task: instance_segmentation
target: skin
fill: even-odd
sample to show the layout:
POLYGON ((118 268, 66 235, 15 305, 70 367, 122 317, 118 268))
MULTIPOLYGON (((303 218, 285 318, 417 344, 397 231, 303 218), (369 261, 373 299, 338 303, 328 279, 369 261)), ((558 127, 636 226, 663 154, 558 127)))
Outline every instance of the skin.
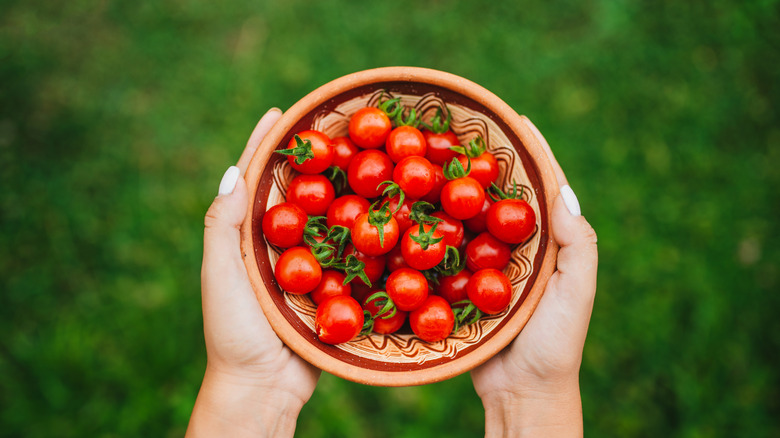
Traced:
MULTIPOLYGON (((265 318, 252 290, 240 253, 240 226, 244 218, 249 201, 245 182, 240 178, 232 194, 218 196, 207 213, 202 274, 202 292, 205 339, 208 358, 206 371, 187 431, 187 436, 281 437, 292 436, 300 409, 313 393, 320 371, 299 358, 280 341, 265 318)), ((518 436, 561 437, 583 436, 582 413, 578 377, 586 335, 596 291, 597 253, 596 234, 583 217, 570 215, 559 195, 553 206, 551 225, 554 239, 560 246, 556 271, 548 283, 539 305, 523 331, 510 345, 471 373, 476 392, 483 401, 487 437, 518 436)), ((244 171, 263 137, 282 114, 275 109, 268 112, 258 123, 238 164, 244 171)), ((560 185, 566 184, 565 177, 540 134, 535 132, 552 160, 560 185)))

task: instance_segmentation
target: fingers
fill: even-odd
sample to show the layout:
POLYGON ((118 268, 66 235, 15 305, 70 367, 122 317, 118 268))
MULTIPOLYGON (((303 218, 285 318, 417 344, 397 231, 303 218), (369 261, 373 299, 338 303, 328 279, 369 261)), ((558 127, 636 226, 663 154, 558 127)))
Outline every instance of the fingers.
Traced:
POLYGON ((564 198, 571 195, 575 204, 579 207, 574 194, 568 186, 563 186, 562 193, 555 201, 552 213, 552 229, 553 237, 560 247, 557 262, 557 270, 554 287, 560 293, 573 297, 578 297, 586 303, 592 303, 596 290, 598 257, 597 250, 597 238, 596 233, 584 217, 578 214, 573 214, 564 198))
POLYGON ((252 133, 242 154, 236 166, 241 170, 241 174, 244 174, 261 141, 283 114, 278 108, 270 108, 258 122, 252 133))

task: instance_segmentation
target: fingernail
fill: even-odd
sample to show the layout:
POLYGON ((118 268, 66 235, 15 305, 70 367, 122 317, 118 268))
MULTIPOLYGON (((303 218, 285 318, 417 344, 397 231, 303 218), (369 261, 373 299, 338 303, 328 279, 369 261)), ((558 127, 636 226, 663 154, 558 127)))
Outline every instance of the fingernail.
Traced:
POLYGON ((223 176, 218 189, 218 195, 226 195, 232 193, 240 176, 240 169, 235 166, 230 166, 227 170, 223 176))
POLYGON ((569 185, 564 185, 566 186, 561 187, 560 192, 563 199, 565 205, 569 211, 573 216, 581 216, 581 209, 577 198, 575 194, 569 185))

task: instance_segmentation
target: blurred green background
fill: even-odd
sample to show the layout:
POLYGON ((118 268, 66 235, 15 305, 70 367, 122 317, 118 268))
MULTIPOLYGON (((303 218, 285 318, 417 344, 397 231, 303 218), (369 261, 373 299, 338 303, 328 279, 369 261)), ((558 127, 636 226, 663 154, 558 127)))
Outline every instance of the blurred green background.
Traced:
MULTIPOLYGON (((3 0, 0 18, 0 317, 0 436, 182 436, 205 368, 199 292, 202 219, 225 169, 234 163, 257 119, 272 105, 285 109, 316 87, 345 74, 376 66, 413 65, 446 70, 480 83, 537 124, 551 144, 600 239, 600 282, 581 374, 586 434, 592 436, 757 437, 780 436, 780 317, 780 190, 780 31, 780 6, 777 1, 638 1, 616 0, 521 2, 430 2, 287 1, 31 2, 3 0)), ((300 437, 366 436, 381 437, 480 436, 484 426, 482 407, 467 375, 431 386, 397 389, 365 387, 325 375, 297 423, 300 437)))

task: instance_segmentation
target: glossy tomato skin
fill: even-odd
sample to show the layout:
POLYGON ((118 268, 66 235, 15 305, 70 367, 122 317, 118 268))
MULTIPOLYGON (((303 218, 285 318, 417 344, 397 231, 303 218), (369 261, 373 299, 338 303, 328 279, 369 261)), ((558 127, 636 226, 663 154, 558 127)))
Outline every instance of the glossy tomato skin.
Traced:
POLYGON ((349 165, 347 173, 349 186, 355 193, 366 198, 375 198, 381 195, 382 189, 377 187, 383 182, 392 179, 393 173, 393 161, 383 152, 375 150, 366 150, 355 155, 349 165))
POLYGON ((404 268, 410 268, 403 257, 401 244, 397 244, 387 255, 387 271, 393 272, 399 269, 404 268))
POLYGON ((287 202, 276 205, 267 210, 263 216, 262 221, 262 228, 263 234, 270 243, 281 248, 288 248, 299 245, 303 242, 303 234, 308 217, 305 211, 295 204, 287 202))
MULTIPOLYGON (((446 246, 443 239, 436 243, 431 244, 423 251, 421 245, 413 240, 411 236, 419 237, 419 227, 412 226, 405 233, 401 242, 402 248, 402 253, 405 261, 410 267, 419 270, 424 270, 432 268, 441 262, 445 256, 446 246)), ((433 238, 438 238, 443 237, 439 231, 435 230, 433 234, 433 238)), ((431 225, 424 225, 424 231, 430 230, 431 225)))
POLYGON ((441 202, 443 210, 455 219, 464 220, 476 216, 480 211, 483 205, 485 196, 485 192, 478 181, 468 176, 448 181, 441 191, 441 202))
MULTIPOLYGON (((364 271, 369 280, 374 287, 378 284, 384 273, 387 261, 386 255, 369 256, 355 249, 352 244, 348 244, 345 249, 344 254, 344 258, 348 255, 354 255, 357 259, 365 264, 364 271)), ((366 286, 362 279, 356 277, 350 284, 366 286)), ((353 286, 353 296, 359 297, 355 292, 356 287, 353 286)))
MULTIPOLYGON (((322 132, 314 130, 306 130, 297 134, 303 141, 310 140, 314 157, 307 160, 301 164, 295 163, 296 157, 292 156, 287 157, 289 164, 296 170, 304 174, 317 174, 322 172, 332 165, 334 157, 334 153, 332 140, 322 132)), ((287 149, 296 147, 297 143, 294 137, 288 143, 287 149)))
MULTIPOLYGON (((485 152, 477 158, 471 158, 471 170, 468 176, 473 178, 478 181, 485 190, 491 186, 491 184, 496 182, 499 172, 498 162, 491 152, 485 152)), ((458 159, 461 163, 464 169, 466 169, 468 165, 468 158, 464 155, 459 155, 458 159)))
POLYGON ((473 217, 468 219, 463 222, 465 227, 471 231, 477 233, 483 232, 487 230, 487 213, 490 208, 493 204, 492 199, 486 195, 483 205, 478 214, 473 217))
POLYGON ((335 191, 331 182, 324 175, 310 175, 304 174, 296 177, 290 182, 286 195, 286 201, 297 205, 305 211, 308 215, 317 216, 325 215, 330 205, 335 198, 335 191))
POLYGON ((363 309, 355 299, 349 296, 336 296, 328 299, 318 306, 315 318, 315 331, 320 341, 330 344, 338 344, 350 341, 356 337, 361 331, 364 321, 363 309))
POLYGON ((474 273, 469 280, 467 286, 467 295, 474 305, 483 312, 489 314, 497 314, 504 310, 509 304, 511 300, 512 288, 511 283, 507 277, 500 271, 495 269, 483 269, 474 273))
POLYGON ((449 304, 444 298, 434 295, 430 295, 419 308, 409 314, 409 319, 412 330, 419 338, 427 342, 436 342, 446 338, 452 331, 454 327, 454 315, 449 304))
POLYGON ((529 238, 534 232, 536 223, 536 216, 534 210, 525 200, 519 199, 504 199, 492 205, 488 211, 486 219, 487 228, 489 232, 500 240, 507 243, 514 244, 523 242, 529 238))
POLYGON ((386 291, 398 309, 405 311, 411 311, 417 309, 425 300, 428 296, 429 288, 428 282, 424 275, 417 270, 409 268, 402 268, 392 272, 389 276, 386 283, 386 291))
POLYGON ((448 131, 438 134, 424 129, 423 134, 427 144, 426 157, 430 162, 442 166, 457 156, 458 153, 449 149, 451 147, 460 145, 458 138, 452 131, 448 131))
POLYGON ((386 152, 395 163, 398 163, 407 157, 414 156, 424 157, 426 153, 426 141, 421 131, 414 127, 410 126, 399 126, 391 131, 386 141, 386 152))
POLYGON ((443 221, 438 223, 436 230, 440 232, 444 238, 444 242, 446 246, 451 246, 459 249, 464 239, 464 229, 463 222, 452 217, 443 211, 436 211, 430 215, 440 219, 443 221))
POLYGON ((332 165, 337 166, 341 169, 347 171, 349 164, 354 156, 360 151, 355 144, 347 137, 336 137, 332 139, 334 155, 332 165))
POLYGON ((365 198, 357 195, 345 195, 335 199, 328 208, 326 218, 326 223, 329 228, 337 225, 351 228, 358 216, 368 211, 370 204, 365 198))
POLYGON ((377 227, 369 223, 369 213, 362 213, 355 221, 351 229, 352 243, 357 250, 369 256, 375 256, 385 254, 391 250, 396 244, 399 238, 399 228, 396 219, 391 216, 389 221, 383 225, 383 229, 384 235, 381 243, 377 227))
POLYGON ((438 295, 445 299, 451 305, 464 300, 468 299, 467 290, 466 286, 472 274, 469 270, 464 269, 460 272, 452 276, 444 276, 440 278, 440 282, 437 288, 438 295))
POLYGON ((322 274, 322 269, 308 247, 297 246, 288 249, 281 254, 276 264, 274 271, 275 278, 278 284, 287 292, 293 294, 305 294, 315 289, 321 280, 322 274))
POLYGON ((444 176, 442 167, 440 165, 432 163, 434 170, 434 182, 433 186, 429 192, 420 199, 421 200, 434 204, 439 203, 442 190, 448 181, 444 176))
POLYGON ((412 206, 416 200, 408 197, 405 197, 400 209, 398 209, 398 202, 399 196, 395 196, 393 197, 385 197, 382 203, 383 205, 386 200, 388 202, 390 211, 394 212, 393 215, 397 222, 399 227, 399 234, 403 234, 410 227, 416 223, 408 217, 412 206))
POLYGON ((395 167, 393 173, 393 179, 409 198, 418 199, 426 194, 433 188, 435 181, 435 175, 433 166, 426 158, 418 156, 410 156, 401 160, 395 167))
POLYGON ((470 241, 466 248, 466 266, 473 272, 483 269, 492 268, 492 269, 503 270, 509 262, 511 257, 511 249, 509 245, 499 240, 488 232, 483 232, 470 241))
POLYGON ((365 149, 375 149, 383 146, 392 129, 392 124, 388 116, 381 110, 375 107, 365 107, 357 111, 350 119, 348 129, 350 139, 359 147, 365 149))
POLYGON ((330 297, 343 295, 344 296, 351 296, 351 284, 344 285, 343 283, 345 276, 342 272, 332 269, 326 269, 322 271, 322 275, 320 283, 311 292, 311 297, 315 304, 319 305, 330 297))
MULTIPOLYGON (((395 315, 389 318, 383 318, 379 317, 374 319, 373 332, 381 334, 389 334, 398 331, 403 325, 407 317, 407 312, 396 309, 395 315)), ((378 300, 368 302, 364 302, 363 308, 369 311, 370 314, 375 317, 377 313, 381 310, 381 307, 377 305, 378 300)))

